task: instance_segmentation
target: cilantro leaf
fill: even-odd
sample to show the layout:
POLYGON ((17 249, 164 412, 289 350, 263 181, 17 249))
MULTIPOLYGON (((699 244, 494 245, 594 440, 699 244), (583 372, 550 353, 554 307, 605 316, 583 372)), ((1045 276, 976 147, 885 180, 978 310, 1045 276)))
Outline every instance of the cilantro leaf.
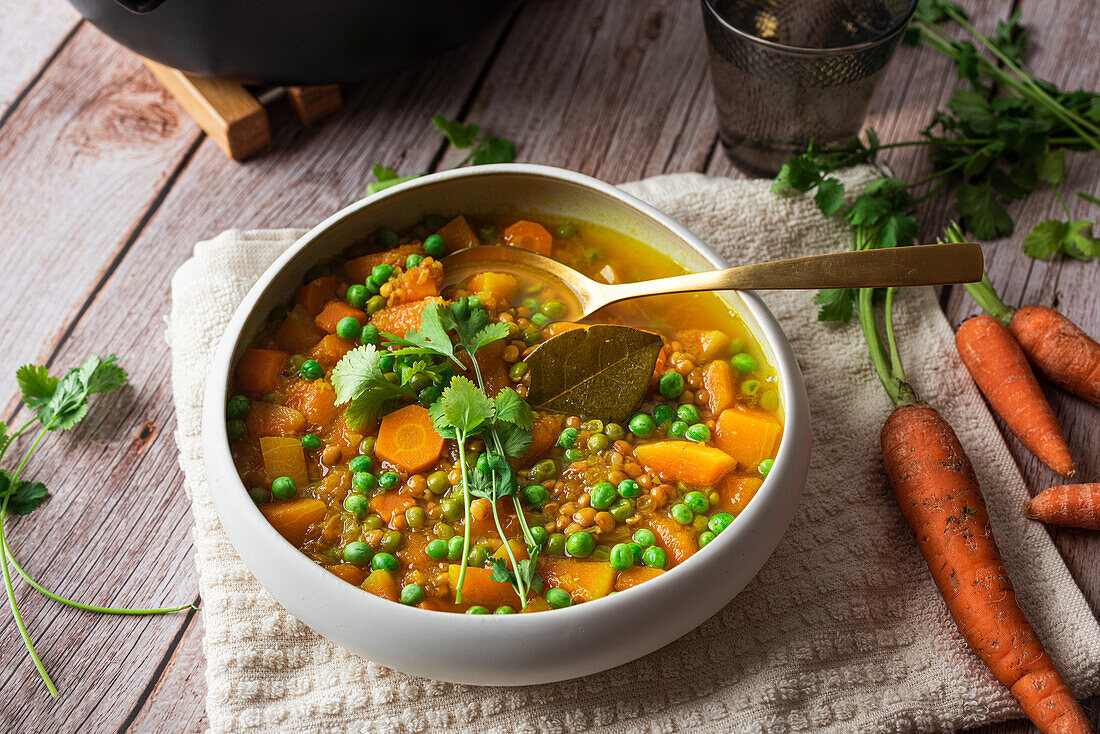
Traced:
POLYGON ((16 380, 22 394, 22 399, 29 409, 37 410, 47 403, 56 391, 60 379, 49 375, 48 370, 45 366, 27 364, 17 369, 16 374, 16 380))
POLYGON ((383 335, 387 342, 405 346, 410 348, 398 350, 394 354, 422 353, 427 352, 442 356, 454 361, 460 366, 465 367, 456 357, 454 346, 447 332, 447 326, 444 322, 444 307, 436 303, 426 303, 421 312, 421 324, 418 329, 408 332, 403 339, 390 334, 383 335))
POLYGON ((481 348, 491 343, 508 337, 509 333, 509 325, 504 322, 494 322, 480 329, 471 341, 472 353, 476 353, 481 348))
POLYGON ((963 225, 981 239, 994 239, 1011 234, 1013 227, 1012 219, 998 199, 990 183, 984 182, 979 184, 962 184, 957 188, 955 207, 963 219, 963 225))
POLYGON ((848 322, 851 318, 853 311, 853 303, 856 292, 854 289, 823 289, 815 295, 813 302, 821 307, 818 314, 818 321, 835 321, 848 322))
POLYGON ((845 189, 844 184, 835 177, 829 177, 823 179, 818 186, 814 199, 820 211, 826 216, 830 216, 836 213, 844 204, 843 196, 845 189))
POLYGON ((990 107, 990 103, 982 93, 976 90, 963 88, 956 91, 948 103, 948 107, 960 121, 978 135, 990 135, 994 129, 994 115, 990 107))
POLYGON ((368 183, 365 190, 365 197, 379 192, 400 183, 421 177, 417 174, 399 177, 394 169, 380 164, 375 164, 371 170, 377 181, 368 183))
POLYGON ((7 503, 3 514, 27 515, 34 511, 49 496, 48 489, 40 482, 34 482, 18 481, 13 486, 11 472, 0 470, 0 504, 7 503))
POLYGON ((8 427, 6 423, 0 420, 0 452, 3 452, 10 443, 12 439, 8 432, 8 427))
POLYGON ((462 149, 471 147, 475 143, 480 127, 476 124, 472 123, 465 125, 455 120, 450 120, 439 114, 432 116, 432 123, 435 128, 443 132, 449 143, 454 147, 462 149))
POLYGON ((821 173, 817 164, 808 154, 791 157, 782 167, 770 189, 774 192, 780 192, 792 190, 803 192, 808 191, 821 181, 821 173))
POLYGON ((516 577, 514 573, 508 569, 507 564, 502 558, 492 558, 492 572, 491 576, 492 580, 503 583, 516 584, 516 577))
POLYGON ((66 375, 58 381, 52 395, 37 411, 38 420, 44 425, 50 426, 51 430, 68 430, 75 426, 86 414, 88 409, 87 400, 90 394, 110 391, 119 387, 127 381, 126 372, 115 363, 116 357, 110 354, 104 361, 96 355, 91 355, 80 366, 70 369, 66 375))
POLYGON ((876 223, 891 209, 888 201, 863 193, 855 200, 845 216, 854 226, 868 226, 876 223))
POLYGON ((880 246, 884 247, 907 246, 914 243, 918 230, 916 220, 910 215, 896 214, 887 219, 880 234, 880 246))
POLYGON ((506 456, 516 458, 524 456, 527 452, 533 440, 532 434, 528 430, 524 430, 512 423, 501 423, 495 428, 495 432, 501 444, 501 449, 506 456))
POLYGON ((475 165, 480 165, 498 163, 509 163, 515 160, 516 151, 514 145, 506 139, 495 136, 487 136, 481 141, 470 157, 470 164, 475 165))
POLYGON ((429 411, 434 424, 455 429, 462 434, 469 435, 477 433, 493 416, 493 404, 481 389, 466 377, 456 376, 442 394, 440 398, 429 411))
POLYGON ((394 384, 385 378, 380 365, 381 352, 373 345, 369 344, 355 348, 343 356, 330 375, 330 380, 336 393, 336 405, 348 404, 344 414, 350 428, 358 428, 379 415, 401 397, 412 397, 416 394, 407 386, 394 384))
POLYGON ((494 406, 497 421, 513 424, 524 431, 529 431, 533 428, 534 418, 531 408, 518 394, 515 390, 509 387, 505 387, 499 391, 494 400, 494 406))
POLYGON ((1036 166, 1036 176, 1040 180, 1053 185, 1064 182, 1066 177, 1066 169, 1064 149, 1059 148, 1053 151, 1049 151, 1044 155, 1038 159, 1036 166))
POLYGON ((1038 223, 1025 238, 1023 249, 1028 256, 1038 259, 1045 259, 1059 253, 1078 260, 1088 261, 1100 255, 1100 241, 1092 236, 1092 223, 1086 220, 1079 220, 1072 222, 1050 219, 1038 223))

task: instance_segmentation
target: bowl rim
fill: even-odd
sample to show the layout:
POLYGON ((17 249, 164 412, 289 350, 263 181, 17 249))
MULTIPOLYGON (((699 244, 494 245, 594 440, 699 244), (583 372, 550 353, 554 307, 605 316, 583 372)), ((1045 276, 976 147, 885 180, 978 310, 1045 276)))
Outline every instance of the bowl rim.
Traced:
MULTIPOLYGON (((688 255, 693 250, 715 267, 728 267, 726 261, 687 228, 649 204, 619 188, 589 176, 564 169, 534 164, 494 164, 443 171, 399 184, 338 210, 303 234, 267 268, 245 296, 228 323, 212 358, 204 392, 202 431, 203 463, 215 508, 233 546, 262 587, 268 588, 242 550, 235 513, 243 513, 262 537, 266 553, 274 555, 285 574, 311 574, 326 591, 361 607, 366 615, 389 617, 391 622, 417 624, 431 619, 455 628, 457 632, 487 629, 476 625, 505 625, 495 628, 508 635, 534 633, 551 622, 583 627, 588 620, 642 605, 663 595, 667 587, 685 577, 680 568, 689 568, 705 554, 699 553, 666 573, 626 592, 556 610, 551 614, 473 615, 421 609, 382 599, 354 587, 318 565, 282 537, 266 520, 250 497, 231 459, 223 409, 229 393, 236 353, 263 297, 285 267, 331 228, 365 209, 414 189, 446 181, 504 175, 534 176, 576 185, 615 200, 669 232, 688 255), (479 616, 499 617, 493 623, 477 620, 479 616)), ((782 525, 752 577, 772 553, 792 519, 802 493, 809 462, 810 418, 804 384, 795 356, 777 320, 756 294, 750 291, 722 292, 740 298, 755 323, 754 337, 770 350, 781 388, 785 416, 782 437, 773 468, 746 509, 738 516, 745 521, 733 524, 708 545, 707 556, 713 559, 736 546, 738 537, 752 533, 768 513, 779 512, 782 525)))

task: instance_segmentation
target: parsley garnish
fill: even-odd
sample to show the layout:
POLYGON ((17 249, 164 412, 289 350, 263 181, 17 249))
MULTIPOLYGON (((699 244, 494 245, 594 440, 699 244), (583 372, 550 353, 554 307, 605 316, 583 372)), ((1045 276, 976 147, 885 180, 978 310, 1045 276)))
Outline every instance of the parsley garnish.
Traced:
POLYGON ((85 417, 89 408, 88 399, 92 394, 113 391, 127 382, 127 374, 116 363, 114 354, 102 360, 93 354, 79 366, 71 369, 61 378, 51 376, 45 366, 26 365, 17 369, 16 378, 25 406, 35 414, 17 430, 10 432, 6 424, 0 421, 0 459, 26 430, 37 423, 42 427, 14 471, 0 469, 0 565, 9 602, 18 628, 30 655, 51 695, 57 695, 57 690, 38 655, 20 614, 14 594, 10 567, 14 568, 27 583, 47 597, 72 607, 106 614, 158 614, 190 608, 189 604, 171 608, 139 609, 104 607, 86 604, 63 597, 47 589, 34 580, 16 561, 4 533, 4 519, 9 515, 27 515, 37 509, 50 495, 46 487, 41 481, 26 481, 21 478, 32 455, 48 432, 71 429, 85 417))

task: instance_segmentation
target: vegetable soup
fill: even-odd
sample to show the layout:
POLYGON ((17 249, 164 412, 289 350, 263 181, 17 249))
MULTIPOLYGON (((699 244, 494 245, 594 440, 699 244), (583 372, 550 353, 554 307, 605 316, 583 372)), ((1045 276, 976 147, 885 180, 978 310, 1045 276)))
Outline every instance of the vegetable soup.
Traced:
POLYGON ((711 293, 646 297, 609 306, 581 323, 565 322, 561 293, 506 273, 482 272, 457 287, 442 288, 445 254, 474 245, 513 245, 548 255, 602 282, 624 282, 682 274, 683 267, 642 243, 596 225, 536 217, 465 215, 447 219, 431 215, 404 233, 383 229, 308 273, 303 284, 270 318, 238 362, 226 416, 232 454, 241 478, 263 515, 284 538, 334 575, 377 596, 428 610, 504 614, 560 608, 628 590, 683 563, 735 522, 770 470, 783 432, 778 379, 749 331, 723 300, 711 293), (543 343, 554 358, 554 337, 586 328, 579 336, 627 329, 586 329, 598 324, 643 330, 653 351, 631 356, 641 390, 618 406, 622 422, 545 410, 527 403, 534 369, 554 369, 554 359, 528 359, 543 343))

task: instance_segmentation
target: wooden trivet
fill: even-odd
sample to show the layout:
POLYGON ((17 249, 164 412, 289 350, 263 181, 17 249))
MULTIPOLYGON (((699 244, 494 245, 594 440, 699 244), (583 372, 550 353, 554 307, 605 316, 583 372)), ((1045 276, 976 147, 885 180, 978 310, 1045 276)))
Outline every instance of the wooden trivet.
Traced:
POLYGON ((256 96, 241 84, 218 78, 196 76, 143 58, 146 66, 205 132, 234 160, 241 161, 267 146, 271 140, 270 122, 264 104, 281 96, 284 90, 291 107, 302 125, 309 125, 339 109, 342 103, 339 85, 274 88, 256 96))

